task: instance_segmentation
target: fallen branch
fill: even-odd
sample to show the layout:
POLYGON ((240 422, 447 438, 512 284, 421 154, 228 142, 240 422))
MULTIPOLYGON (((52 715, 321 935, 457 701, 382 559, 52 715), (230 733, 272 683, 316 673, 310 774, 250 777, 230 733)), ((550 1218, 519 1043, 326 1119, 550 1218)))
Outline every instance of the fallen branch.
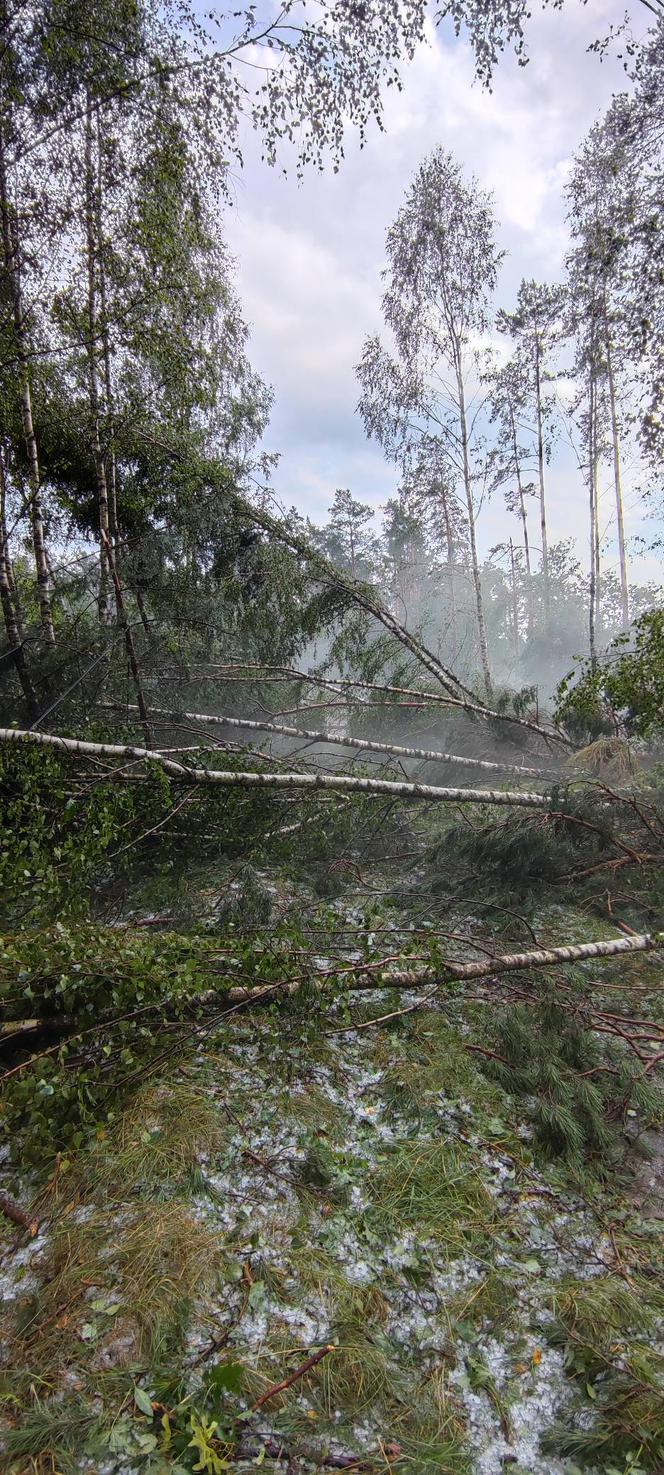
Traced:
POLYGON ((261 1395, 252 1406, 253 1413, 272 1398, 287 1389, 304 1376, 326 1356, 336 1350, 334 1344, 327 1344, 308 1359, 289 1376, 278 1383, 272 1386, 261 1395))
POLYGON ((387 794, 407 800, 502 805, 547 809, 549 802, 548 796, 535 792, 441 787, 411 782, 361 778, 334 774, 236 772, 201 768, 189 768, 167 757, 158 750, 122 745, 103 743, 11 728, 0 728, 0 742, 19 744, 24 741, 83 756, 120 758, 156 764, 176 780, 196 784, 217 785, 226 787, 329 790, 346 793, 387 794))
MULTIPOLYGON (((423 761, 438 762, 490 772, 502 772, 536 779, 550 777, 537 769, 446 753, 438 750, 429 750, 365 739, 348 735, 343 736, 264 721, 188 711, 177 713, 158 708, 151 708, 151 717, 171 719, 175 724, 183 717, 190 722, 228 727, 255 732, 263 732, 307 742, 327 744, 375 753, 423 761)), ((102 703, 103 708, 137 713, 138 709, 134 704, 118 708, 118 704, 102 703)))

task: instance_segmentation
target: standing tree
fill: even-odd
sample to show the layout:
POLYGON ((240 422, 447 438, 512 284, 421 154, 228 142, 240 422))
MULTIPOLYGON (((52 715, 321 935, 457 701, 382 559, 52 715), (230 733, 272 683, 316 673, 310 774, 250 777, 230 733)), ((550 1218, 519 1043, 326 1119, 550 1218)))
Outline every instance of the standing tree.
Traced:
POLYGON ((417 460, 429 460, 437 474, 443 466, 446 477, 433 479, 449 525, 458 502, 462 501, 470 554, 480 661, 486 693, 491 696, 492 688, 476 533, 477 512, 488 483, 489 463, 480 421, 484 401, 477 388, 481 375, 479 341, 489 325, 489 305, 502 255, 496 248, 490 198, 473 181, 465 182, 459 164, 440 147, 421 166, 387 239, 387 288, 383 297, 383 313, 397 349, 395 359, 377 338, 367 341, 358 373, 362 391, 359 406, 368 434, 376 436, 387 453, 406 470, 417 460))
POLYGON ((530 636, 534 625, 534 600, 526 497, 534 495, 535 490, 533 482, 527 479, 532 458, 531 446, 523 444, 524 433, 531 441, 532 427, 528 420, 528 376, 524 364, 517 356, 498 368, 493 369, 488 376, 490 391, 490 417, 496 428, 496 439, 492 454, 495 484, 504 486, 505 501, 508 509, 518 517, 522 526, 527 595, 527 628, 530 636))
POLYGON ((550 405, 546 398, 544 387, 548 376, 548 357, 559 335, 564 289, 559 286, 547 286, 531 281, 522 280, 519 290, 516 309, 512 314, 502 311, 498 314, 497 324, 500 330, 509 334, 517 346, 517 358, 525 376, 529 408, 533 416, 535 428, 540 511, 541 549, 544 592, 545 622, 549 621, 550 603, 547 519, 546 504, 545 467, 548 452, 546 423, 550 415, 550 405))
POLYGON ((574 247, 567 260, 571 299, 592 303, 593 316, 599 319, 594 328, 602 354, 610 423, 610 449, 614 484, 622 605, 622 629, 629 628, 629 597, 622 481, 621 432, 625 419, 625 393, 619 378, 627 379, 628 345, 625 327, 625 248, 630 220, 634 218, 636 206, 633 189, 625 175, 626 152, 603 125, 596 125, 576 157, 575 167, 567 189, 568 214, 574 247), (620 377, 617 362, 624 368, 620 377))
POLYGON ((330 510, 330 522, 319 530, 312 529, 314 544, 337 566, 349 572, 352 578, 362 580, 370 577, 375 560, 376 537, 367 531, 374 518, 374 511, 369 505, 361 503, 354 499, 349 489, 336 489, 330 510))

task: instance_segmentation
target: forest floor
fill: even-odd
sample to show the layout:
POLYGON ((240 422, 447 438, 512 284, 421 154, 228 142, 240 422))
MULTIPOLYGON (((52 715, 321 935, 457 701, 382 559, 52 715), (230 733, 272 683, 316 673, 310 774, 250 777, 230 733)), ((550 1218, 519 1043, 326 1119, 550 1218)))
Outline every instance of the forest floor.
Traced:
MULTIPOLYGON (((664 1141, 655 1125, 643 1134, 635 1113, 614 1163, 551 1156, 542 1143, 541 1100, 492 1079, 488 1023, 514 1002, 494 981, 467 990, 375 992, 320 1003, 310 987, 280 1007, 232 1008, 173 1048, 121 1113, 101 1124, 85 1149, 58 1158, 47 1182, 5 1157, 0 1184, 23 1202, 34 1199, 41 1226, 35 1237, 3 1227, 0 1287, 3 1300, 5 1457, 11 1472, 150 1472, 332 1469, 441 1475, 569 1475, 583 1467, 613 1475, 655 1470, 664 1439, 662 1392, 664 1141)), ((319 929, 351 960, 359 939, 394 953, 414 929, 440 925, 407 903, 399 876, 375 865, 370 878, 346 875, 328 900, 283 876, 251 876, 251 903, 259 892, 273 933, 295 907, 311 942, 319 929)), ((615 1013, 636 996, 643 1013, 662 1012, 659 964, 645 956, 576 969, 577 986, 594 998, 605 984, 615 1013)), ((613 931, 574 906, 550 905, 523 923, 549 944, 613 931)), ((219 880, 188 877, 188 903, 213 919, 219 880)), ((446 935, 486 936, 486 926, 464 906, 445 915, 446 935)), ((172 927, 178 900, 162 889, 157 904, 172 927)))

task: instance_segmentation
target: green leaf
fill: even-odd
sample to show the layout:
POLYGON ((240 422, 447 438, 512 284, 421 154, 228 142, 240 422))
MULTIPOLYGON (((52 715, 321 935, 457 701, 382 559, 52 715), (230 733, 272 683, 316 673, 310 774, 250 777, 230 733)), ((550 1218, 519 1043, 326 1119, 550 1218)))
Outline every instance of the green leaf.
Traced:
POLYGON ((210 1374, 207 1382, 209 1391, 239 1393, 242 1384, 243 1370, 242 1364, 231 1362, 218 1364, 210 1374))
POLYGON ((134 1401, 139 1410, 148 1417, 153 1418, 153 1408, 151 1399, 145 1390, 135 1385, 134 1392, 134 1401))

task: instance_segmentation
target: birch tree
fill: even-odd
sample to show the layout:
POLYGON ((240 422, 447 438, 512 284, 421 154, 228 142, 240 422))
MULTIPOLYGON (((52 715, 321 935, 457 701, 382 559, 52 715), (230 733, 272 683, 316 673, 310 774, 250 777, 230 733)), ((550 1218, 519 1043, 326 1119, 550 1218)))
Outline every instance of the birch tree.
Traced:
POLYGON ((541 556, 543 577, 545 624, 549 623, 550 609, 549 558, 546 499, 546 477, 545 470, 548 454, 547 423, 550 419, 551 408, 546 396, 545 385, 550 374, 549 357, 559 335, 564 290, 559 286, 546 286, 533 281, 522 280, 519 289, 516 308, 513 313, 499 312, 497 322, 499 330, 508 334, 515 343, 519 364, 525 378, 529 408, 534 420, 540 519, 541 556))
POLYGON ((496 486, 503 486, 507 508, 518 517, 521 522, 526 577, 528 634, 532 633, 534 622, 534 603, 527 502, 535 493, 534 483, 529 478, 532 458, 531 445, 524 445, 524 437, 531 441, 532 429, 527 416, 528 392, 528 376, 523 364, 518 358, 512 358, 507 363, 491 372, 488 378, 490 397, 490 418, 496 429, 496 439, 492 456, 496 486))
POLYGON ((622 463, 623 428, 628 416, 627 398, 628 360, 624 304, 625 290, 625 247, 629 223, 636 210, 634 192, 626 177, 626 151, 602 125, 596 125, 576 156, 574 170, 567 189, 568 215, 574 246, 568 258, 567 266, 573 295, 580 289, 588 302, 592 298, 594 315, 598 318, 595 330, 602 353, 609 421, 609 435, 620 573, 623 631, 629 628, 629 589, 625 538, 622 463), (590 291, 583 292, 583 281, 593 282, 590 291))
POLYGON ((446 469, 445 483, 436 480, 449 523, 451 509, 462 504, 470 554, 480 664, 487 695, 493 694, 476 532, 477 514, 488 480, 488 456, 481 428, 480 352, 482 337, 489 325, 489 305, 502 255, 496 248, 490 197, 472 180, 467 182, 453 156, 440 147, 423 163, 387 236, 386 289, 382 300, 384 320, 396 351, 394 355, 378 338, 368 340, 357 372, 361 388, 359 407, 368 434, 377 437, 388 455, 406 468, 420 457, 446 469))

